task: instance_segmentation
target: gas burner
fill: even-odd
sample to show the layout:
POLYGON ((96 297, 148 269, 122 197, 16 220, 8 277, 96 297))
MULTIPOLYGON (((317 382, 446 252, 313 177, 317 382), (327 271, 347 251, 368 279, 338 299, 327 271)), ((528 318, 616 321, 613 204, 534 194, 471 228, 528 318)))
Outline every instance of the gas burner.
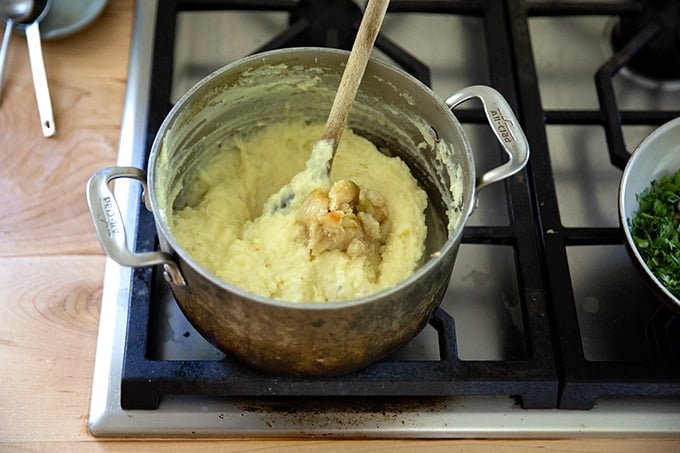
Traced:
POLYGON ((629 52, 630 56, 625 67, 631 77, 648 86, 680 87, 680 3, 673 0, 651 0, 642 2, 642 13, 623 16, 611 23, 608 32, 609 45, 615 54, 621 52, 629 52))
MULTIPOLYGON (((291 9, 289 20, 290 27, 258 51, 270 50, 283 47, 300 46, 312 46, 338 48, 348 50, 352 47, 363 12, 358 3, 352 0, 301 0, 291 9)), ((431 78, 430 69, 415 56, 380 33, 376 40, 375 47, 381 51, 396 64, 426 85, 431 86, 431 78)))
POLYGON ((356 30, 362 16, 362 12, 358 5, 352 0, 302 0, 290 14, 290 26, 303 23, 305 28, 303 40, 305 45, 333 47, 350 50, 354 41, 356 30))

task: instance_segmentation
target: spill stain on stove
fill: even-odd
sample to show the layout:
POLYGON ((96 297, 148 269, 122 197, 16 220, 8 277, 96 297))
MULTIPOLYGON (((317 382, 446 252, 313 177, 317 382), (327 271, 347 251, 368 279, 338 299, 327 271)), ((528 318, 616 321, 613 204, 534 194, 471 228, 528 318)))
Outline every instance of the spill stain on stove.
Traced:
POLYGON ((273 428, 280 422, 285 422, 286 425, 313 426, 317 428, 365 428, 369 422, 376 423, 375 428, 379 430, 381 421, 388 423, 398 422, 403 425, 418 426, 418 418, 424 414, 433 413, 440 413, 446 410, 449 404, 444 397, 425 397, 400 397, 387 401, 383 398, 358 397, 344 398, 318 398, 311 400, 302 400, 293 398, 248 400, 237 404, 238 408, 242 411, 241 416, 259 414, 264 422, 268 427, 273 428))

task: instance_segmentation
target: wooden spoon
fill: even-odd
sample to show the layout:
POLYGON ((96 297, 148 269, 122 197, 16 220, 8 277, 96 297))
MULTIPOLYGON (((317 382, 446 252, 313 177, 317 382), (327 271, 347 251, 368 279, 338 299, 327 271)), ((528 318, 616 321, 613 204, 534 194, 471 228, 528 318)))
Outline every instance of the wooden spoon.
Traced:
POLYGON ((319 141, 315 143, 305 169, 300 173, 293 177, 292 181, 269 198, 266 202, 264 212, 271 212, 288 207, 296 196, 300 195, 305 196, 315 189, 329 185, 330 179, 330 172, 340 138, 346 125, 349 112, 352 106, 365 71, 371 51, 380 29, 390 0, 369 0, 365 10, 352 48, 328 117, 324 133, 319 141))
POLYGON ((332 140, 333 155, 328 165, 329 173, 338 143, 347 122, 347 118, 357 93, 375 41, 382 24, 390 0, 369 0, 346 66, 330 111, 325 130, 321 140, 332 140))

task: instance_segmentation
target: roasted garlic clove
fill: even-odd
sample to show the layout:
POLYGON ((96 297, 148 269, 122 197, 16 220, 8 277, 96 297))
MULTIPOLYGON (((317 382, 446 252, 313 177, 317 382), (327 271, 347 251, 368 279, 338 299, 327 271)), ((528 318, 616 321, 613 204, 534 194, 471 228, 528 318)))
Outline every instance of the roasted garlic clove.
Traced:
POLYGON ((378 193, 369 189, 361 188, 354 182, 347 180, 340 180, 333 185, 327 194, 320 190, 316 190, 306 197, 296 215, 296 220, 305 227, 307 235, 307 245, 312 252, 317 255, 329 250, 339 250, 346 253, 351 257, 366 255, 378 249, 385 243, 389 229, 388 214, 385 199, 378 193))

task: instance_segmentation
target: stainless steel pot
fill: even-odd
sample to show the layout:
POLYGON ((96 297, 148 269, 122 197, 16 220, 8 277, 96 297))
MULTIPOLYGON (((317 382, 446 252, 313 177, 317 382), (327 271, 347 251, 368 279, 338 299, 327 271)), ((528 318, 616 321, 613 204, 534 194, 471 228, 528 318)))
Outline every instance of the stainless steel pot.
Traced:
POLYGON ((446 291, 466 219, 475 207, 477 190, 517 173, 528 162, 528 144, 509 106, 496 90, 483 86, 466 87, 443 102, 425 86, 400 70, 374 60, 369 62, 355 106, 350 114, 349 127, 384 150, 403 159, 428 195, 426 257, 421 267, 410 277, 393 287, 360 299, 319 304, 285 302, 253 295, 223 281, 201 267, 174 237, 167 221, 173 210, 183 206, 182 189, 210 154, 213 144, 236 134, 249 134, 271 123, 287 119, 303 119, 316 122, 325 122, 348 53, 322 48, 300 48, 273 51, 248 57, 221 69, 202 80, 179 100, 163 123, 152 146, 148 170, 148 187, 143 170, 119 166, 98 171, 87 184, 88 201, 98 236, 106 253, 120 264, 133 267, 161 265, 176 300, 189 321, 208 340, 225 353, 261 369, 283 374, 329 376, 354 371, 382 358, 412 339, 426 324, 446 291), (154 217, 162 251, 138 254, 126 249, 122 218, 109 183, 120 177, 137 179, 144 185, 145 200, 154 217), (470 98, 480 98, 493 130, 509 157, 506 163, 476 178, 472 153, 465 134, 450 109, 470 98))

